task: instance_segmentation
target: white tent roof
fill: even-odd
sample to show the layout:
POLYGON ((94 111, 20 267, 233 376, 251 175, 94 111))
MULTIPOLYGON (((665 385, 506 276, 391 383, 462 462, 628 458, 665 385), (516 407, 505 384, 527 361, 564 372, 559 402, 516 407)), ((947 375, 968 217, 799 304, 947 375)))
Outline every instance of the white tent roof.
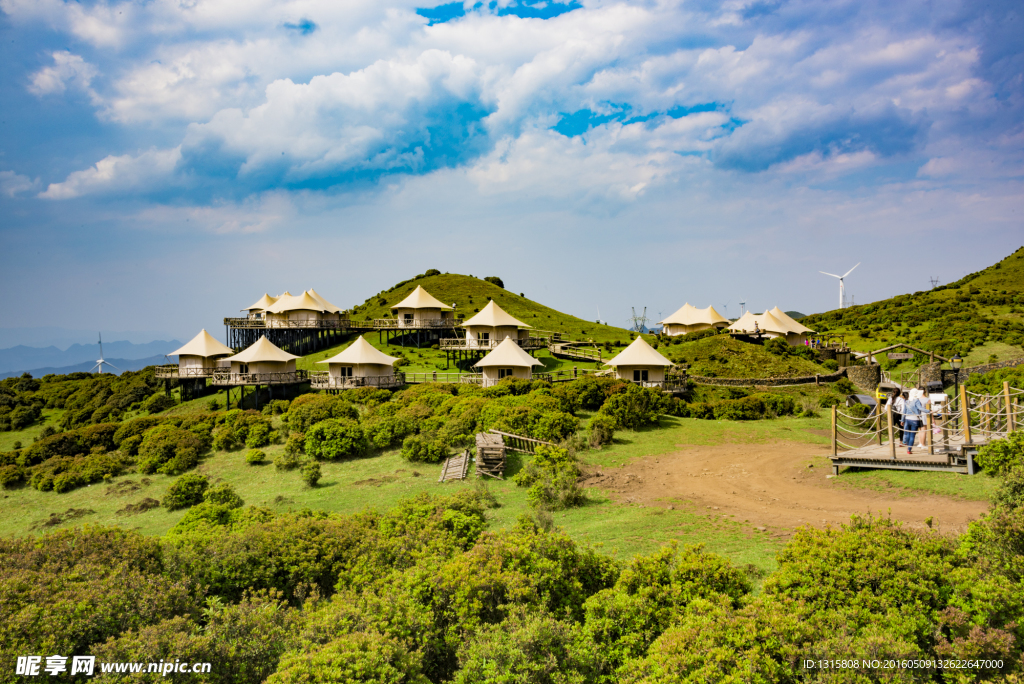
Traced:
POLYGON ((339 313, 341 309, 329 302, 312 288, 309 288, 306 292, 322 305, 328 312, 335 313, 339 313))
POLYGON ((420 286, 417 286, 413 292, 409 294, 406 298, 397 304, 392 306, 391 309, 406 308, 416 309, 427 308, 438 308, 444 310, 452 310, 453 307, 444 303, 439 301, 420 286))
POLYGON ((347 348, 335 356, 316 363, 321 364, 330 364, 335 363, 351 365, 363 364, 392 365, 400 359, 385 354, 375 348, 361 336, 347 348))
POLYGON ((215 339, 204 329, 193 338, 193 339, 177 350, 166 356, 183 355, 198 356, 207 358, 217 356, 229 356, 235 353, 233 350, 215 339))
POLYGON ((770 310, 771 314, 782 323, 788 325, 792 332, 803 334, 804 333, 813 333, 814 331, 804 326, 781 310, 777 306, 770 310))
POLYGON ((538 360, 532 357, 520 348, 518 344, 511 338, 505 338, 500 344, 475 364, 475 367, 530 367, 544 364, 538 360))
POLYGON ((681 308, 661 322, 661 324, 690 325, 695 325, 702 324, 713 325, 719 323, 728 323, 728 320, 722 316, 711 306, 704 309, 699 309, 687 303, 681 308))
POLYGON ((760 331, 773 333, 783 335, 793 332, 800 332, 795 329, 791 329, 790 325, 780 320, 769 311, 756 315, 748 311, 739 319, 727 328, 735 332, 753 332, 755 321, 760 331))
POLYGON ((277 301, 278 297, 272 297, 265 293, 258 301, 242 310, 245 311, 263 311, 272 305, 277 301))
POLYGON ((516 319, 503 310, 492 299, 481 311, 470 319, 463 323, 463 327, 474 326, 486 326, 490 327, 509 326, 513 326, 521 328, 530 328, 532 327, 516 319))
POLYGON ((267 312, 276 314, 298 310, 304 310, 324 312, 329 310, 325 305, 316 299, 307 292, 304 292, 297 296, 283 295, 272 305, 266 309, 267 312))
POLYGON ((263 362, 285 362, 300 358, 282 350, 272 343, 263 335, 257 342, 241 352, 227 359, 230 362, 248 363, 263 362))
POLYGON ((667 359, 653 348, 641 337, 637 337, 634 341, 615 357, 604 363, 611 366, 672 366, 672 362, 667 359))

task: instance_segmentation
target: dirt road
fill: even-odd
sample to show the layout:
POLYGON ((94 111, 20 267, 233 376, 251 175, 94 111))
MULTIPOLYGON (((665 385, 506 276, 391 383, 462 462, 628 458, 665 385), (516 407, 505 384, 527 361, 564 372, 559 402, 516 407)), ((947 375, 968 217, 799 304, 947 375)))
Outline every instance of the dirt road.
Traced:
POLYGON ((587 469, 584 486, 605 488, 617 501, 648 506, 684 506, 698 512, 727 516, 734 521, 748 521, 752 526, 764 528, 780 536, 786 536, 799 525, 808 524, 816 527, 847 522, 853 513, 888 514, 915 527, 924 525, 925 518, 933 517, 933 524, 946 531, 963 531, 969 521, 979 517, 987 508, 987 502, 965 500, 924 493, 898 498, 877 491, 837 486, 821 446, 802 443, 778 442, 769 444, 733 444, 710 446, 677 445, 676 452, 645 458, 620 467, 592 467, 587 469))

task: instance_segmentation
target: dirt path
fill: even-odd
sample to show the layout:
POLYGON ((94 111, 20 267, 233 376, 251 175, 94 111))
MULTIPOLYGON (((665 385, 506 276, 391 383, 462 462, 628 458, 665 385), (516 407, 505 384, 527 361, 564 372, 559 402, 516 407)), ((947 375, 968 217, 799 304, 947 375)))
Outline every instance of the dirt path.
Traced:
POLYGON ((642 459, 621 467, 589 467, 583 485, 606 489, 617 501, 652 506, 681 506, 761 527, 781 536, 788 536, 794 528, 804 524, 820 527, 847 522, 853 513, 888 514, 915 527, 923 526, 926 518, 933 517, 933 524, 946 531, 963 531, 969 521, 979 517, 987 508, 987 502, 962 500, 924 493, 899 498, 877 491, 836 486, 836 480, 827 477, 831 470, 820 446, 802 443, 779 442, 768 444, 733 444, 710 446, 677 445, 678 451, 642 459))

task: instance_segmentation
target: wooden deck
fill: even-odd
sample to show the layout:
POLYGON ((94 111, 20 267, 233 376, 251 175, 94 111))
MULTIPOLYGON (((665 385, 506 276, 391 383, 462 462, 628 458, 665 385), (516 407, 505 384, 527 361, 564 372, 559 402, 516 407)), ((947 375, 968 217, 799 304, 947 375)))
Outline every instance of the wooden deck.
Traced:
POLYGON ((466 479, 471 458, 471 452, 467 449, 457 456, 453 456, 447 459, 444 464, 438 482, 443 483, 448 481, 461 480, 466 479))
POLYGON ((603 360, 601 347, 599 347, 576 342, 552 342, 548 347, 551 354, 557 358, 587 362, 594 362, 601 363, 603 360))
MULTIPOLYGON (((439 349, 449 351, 489 351, 497 347, 504 340, 484 340, 460 338, 442 338, 439 342, 439 349)), ((548 338, 528 337, 530 338, 512 338, 523 349, 532 350, 548 348, 548 338)))
POLYGON ((155 367, 155 377, 158 379, 194 379, 211 378, 218 369, 214 368, 190 367, 181 368, 176 365, 164 365, 155 367))
POLYGON ((328 371, 309 371, 309 378, 312 389, 339 390, 367 387, 386 389, 394 389, 406 385, 405 373, 397 372, 389 376, 357 376, 341 377, 331 376, 328 371))
POLYGON ((308 375, 306 371, 302 370, 287 372, 257 373, 237 373, 217 370, 212 377, 212 385, 220 387, 278 385, 290 385, 308 382, 308 375))
POLYGON ((243 318, 239 317, 229 318, 225 317, 224 325, 229 328, 266 330, 267 329, 304 329, 327 330, 374 329, 368 321, 354 322, 349 319, 331 320, 274 320, 268 321, 261 318, 243 318))
POLYGON ((833 474, 838 476, 840 467, 852 467, 899 470, 952 472, 975 475, 974 457, 978 448, 983 442, 973 442, 967 445, 961 436, 957 435, 947 441, 949 443, 940 443, 930 446, 915 446, 911 454, 906 454, 906 448, 888 441, 881 443, 873 442, 854 449, 842 451, 831 457, 833 474))

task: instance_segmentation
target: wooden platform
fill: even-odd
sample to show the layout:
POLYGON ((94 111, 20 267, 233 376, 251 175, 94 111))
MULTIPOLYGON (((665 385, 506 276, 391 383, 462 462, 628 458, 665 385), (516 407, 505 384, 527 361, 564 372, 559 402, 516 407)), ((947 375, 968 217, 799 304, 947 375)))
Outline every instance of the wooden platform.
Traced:
POLYGON ((915 446, 911 454, 906 454, 906 447, 895 446, 895 455, 891 443, 887 441, 880 445, 874 442, 850 450, 842 451, 831 457, 833 474, 838 476, 840 467, 851 467, 902 470, 952 472, 974 475, 976 471, 974 460, 978 449, 984 442, 975 441, 970 444, 964 444, 961 437, 957 436, 948 440, 948 445, 944 443, 936 443, 929 454, 929 446, 915 446))
POLYGON ((463 451, 460 455, 448 458, 443 465, 441 474, 438 481, 441 483, 456 480, 464 480, 467 476, 469 464, 471 459, 471 453, 468 449, 463 451))
POLYGON ((478 477, 487 476, 502 480, 506 463, 506 448, 500 434, 484 433, 478 433, 475 440, 476 452, 476 472, 478 477))

